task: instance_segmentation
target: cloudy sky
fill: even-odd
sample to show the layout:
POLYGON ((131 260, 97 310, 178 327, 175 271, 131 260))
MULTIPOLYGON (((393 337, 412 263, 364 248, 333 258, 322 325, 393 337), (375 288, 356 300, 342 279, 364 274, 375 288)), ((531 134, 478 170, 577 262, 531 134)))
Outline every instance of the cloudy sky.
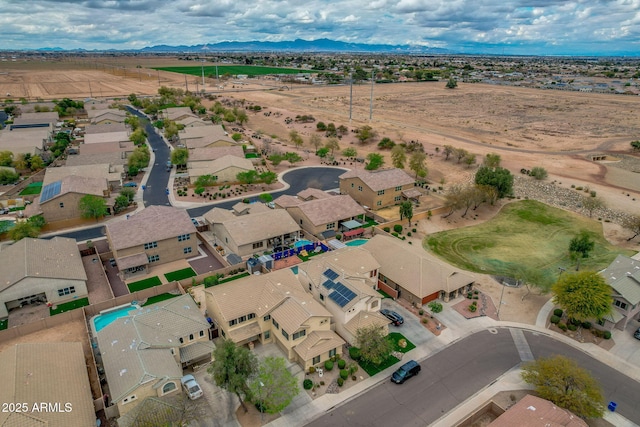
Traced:
POLYGON ((190 45, 231 41, 273 41, 327 38, 346 42, 392 44, 415 44, 443 48, 462 53, 629 55, 640 55, 640 0, 61 0, 0 0, 0 49, 16 49, 50 47, 97 49, 134 49, 161 44, 176 45, 190 45))

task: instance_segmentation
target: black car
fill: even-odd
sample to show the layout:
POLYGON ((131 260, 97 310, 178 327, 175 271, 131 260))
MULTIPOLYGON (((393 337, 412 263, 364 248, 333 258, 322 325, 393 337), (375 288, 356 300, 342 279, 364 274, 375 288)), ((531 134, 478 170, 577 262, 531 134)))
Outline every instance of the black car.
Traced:
POLYGON ((404 323, 404 321, 403 317, 399 314, 397 312, 386 309, 382 309, 381 308, 380 313, 386 317, 396 326, 398 326, 404 323))
POLYGON ((421 367, 419 363, 414 360, 411 360, 402 366, 392 374, 391 381, 397 384, 402 384, 408 379, 416 375, 421 371, 421 367))
POLYGON ((639 340, 640 340, 640 328, 639 328, 635 331, 634 335, 634 339, 635 338, 639 340))

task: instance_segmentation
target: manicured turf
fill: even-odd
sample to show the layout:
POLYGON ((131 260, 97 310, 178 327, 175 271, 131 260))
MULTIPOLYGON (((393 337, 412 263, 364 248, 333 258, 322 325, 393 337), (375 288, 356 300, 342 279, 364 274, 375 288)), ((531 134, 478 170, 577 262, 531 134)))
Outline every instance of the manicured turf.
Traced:
POLYGON ((130 283, 127 285, 129 290, 131 293, 145 289, 160 285, 162 283, 160 279, 156 276, 150 278, 130 283))
POLYGON ((581 269, 599 270, 605 267, 619 254, 632 255, 633 252, 611 245, 603 238, 602 223, 531 200, 526 200, 508 204, 491 220, 480 225, 461 228, 434 234, 426 238, 424 244, 426 248, 450 263, 464 269, 477 272, 514 277, 523 269, 540 270, 547 285, 553 283, 557 280, 561 267, 568 270, 575 269, 575 262, 571 260, 568 250, 570 240, 578 235, 581 230, 586 230, 596 245, 588 258, 581 260, 581 269))
POLYGON ((245 156, 245 158, 249 159, 252 158, 259 158, 260 156, 259 154, 255 153, 246 153, 245 156))
POLYGON ((380 289, 379 289, 376 291, 384 297, 382 298, 392 298, 392 297, 382 290, 380 289))
POLYGON ((387 335, 387 338, 391 341, 393 345, 394 351, 398 351, 402 353, 406 353, 415 348, 416 346, 400 333, 392 332, 387 335), (403 348, 398 345, 399 340, 404 339, 406 340, 406 347, 403 348))
POLYGON ((388 358, 379 365, 372 364, 359 360, 358 363, 363 370, 370 376, 372 376, 376 374, 393 365, 399 361, 395 356, 390 355, 388 358))
POLYGON ((182 280, 188 278, 193 277, 197 275, 195 271, 190 267, 184 269, 168 273, 164 275, 165 277, 169 282, 182 280))
POLYGON ((33 182, 20 192, 19 195, 23 196, 24 195, 33 195, 40 194, 42 187, 42 182, 33 182))
POLYGON ((178 295, 177 295, 169 293, 164 293, 149 298, 146 300, 148 301, 143 304, 143 306, 148 306, 166 300, 176 297, 180 296, 178 295))
POLYGON ((51 316, 79 308, 89 305, 89 301, 88 298, 83 298, 81 299, 73 300, 69 302, 57 305, 55 309, 52 306, 50 309, 50 314, 51 316))
POLYGON ((5 320, 0 320, 0 330, 4 330, 7 329, 8 325, 8 319, 3 319, 5 320))
MULTIPOLYGON (((314 72, 312 70, 254 66, 238 65, 221 65, 217 67, 218 76, 222 76, 226 74, 235 75, 244 75, 253 76, 275 74, 293 74, 314 72)), ((202 66, 183 66, 181 67, 157 67, 152 69, 164 71, 200 76, 202 75, 202 66)), ((216 77, 216 66, 204 66, 204 72, 205 76, 216 77)))

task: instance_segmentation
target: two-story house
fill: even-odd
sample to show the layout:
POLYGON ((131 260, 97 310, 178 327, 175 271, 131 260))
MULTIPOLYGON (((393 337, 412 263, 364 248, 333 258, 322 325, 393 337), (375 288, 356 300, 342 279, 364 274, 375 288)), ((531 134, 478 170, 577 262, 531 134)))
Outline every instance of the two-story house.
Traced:
POLYGON ((359 203, 367 208, 374 210, 380 209, 398 204, 405 199, 409 198, 405 193, 413 188, 416 180, 401 169, 394 168, 392 169, 386 169, 370 171, 359 169, 353 169, 339 176, 339 181, 340 193, 349 195, 359 203))
POLYGON ((335 330, 344 339, 352 345, 357 345, 355 338, 358 329, 372 325, 383 326, 388 333, 389 320, 379 313, 382 297, 376 290, 379 269, 380 265, 374 257, 367 251, 359 247, 347 247, 312 257, 309 261, 298 265, 298 279, 313 295, 316 300, 320 303, 332 314, 335 321, 335 330))
POLYGON ((172 207, 160 206, 150 206, 122 221, 106 224, 106 235, 115 260, 123 278, 130 276, 138 272, 147 272, 150 265, 171 262, 196 256, 198 252, 198 241, 195 227, 186 211, 172 207))
MULTIPOLYGON (((208 330, 209 324, 190 295, 186 294, 153 305, 129 311, 127 316, 118 318, 100 329, 94 331, 96 338, 110 393, 110 399, 118 408, 120 415, 124 415, 147 397, 158 397, 181 391, 180 380, 183 374, 182 367, 199 360, 210 360, 215 346, 209 340, 208 330)), ((94 320, 93 327, 97 329, 94 320)))
POLYGON ((251 276, 209 288, 205 290, 207 312, 218 327, 221 335, 239 345, 247 344, 251 347, 258 343, 275 343, 291 361, 295 361, 306 370, 310 366, 320 364, 336 354, 342 354, 343 341, 331 328, 331 314, 305 290, 290 269, 281 269, 265 275, 251 276))
POLYGON ((608 267, 600 272, 612 290, 613 304, 611 313, 607 315, 601 325, 610 330, 614 327, 620 330, 624 330, 631 319, 640 320, 640 261, 623 255, 618 255, 608 267))

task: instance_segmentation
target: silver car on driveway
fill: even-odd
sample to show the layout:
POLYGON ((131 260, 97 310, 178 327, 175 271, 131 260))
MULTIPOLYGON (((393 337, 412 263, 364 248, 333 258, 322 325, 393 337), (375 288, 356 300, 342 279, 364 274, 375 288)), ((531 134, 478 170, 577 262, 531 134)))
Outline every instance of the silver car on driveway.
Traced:
POLYGON ((189 374, 182 377, 181 382, 183 388, 189 399, 194 400, 199 398, 203 396, 203 392, 201 388, 197 382, 194 376, 189 374))

